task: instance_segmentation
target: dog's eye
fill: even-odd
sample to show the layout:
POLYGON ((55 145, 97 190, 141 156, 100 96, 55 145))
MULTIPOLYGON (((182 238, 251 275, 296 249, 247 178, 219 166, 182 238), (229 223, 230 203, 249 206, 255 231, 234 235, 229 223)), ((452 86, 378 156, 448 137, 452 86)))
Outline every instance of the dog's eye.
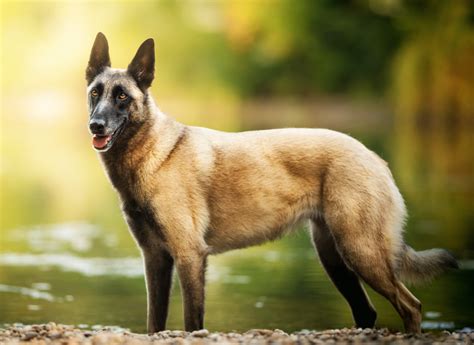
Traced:
POLYGON ((97 90, 98 89, 92 89, 91 93, 90 93, 93 98, 94 96, 94 98, 98 96, 99 94, 97 90))
POLYGON ((123 92, 118 95, 118 99, 123 101, 124 100, 128 98, 128 96, 124 93, 123 92))

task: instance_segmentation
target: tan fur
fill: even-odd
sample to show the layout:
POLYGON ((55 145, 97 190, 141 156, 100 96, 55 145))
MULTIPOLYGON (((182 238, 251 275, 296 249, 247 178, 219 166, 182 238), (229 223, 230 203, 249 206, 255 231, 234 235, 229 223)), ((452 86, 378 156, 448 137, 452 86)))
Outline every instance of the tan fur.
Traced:
MULTIPOLYGON (((194 244, 199 235, 202 250, 212 253, 254 245, 283 235, 288 228, 302 218, 313 218, 323 214, 327 222, 336 228, 350 226, 357 222, 363 226, 357 230, 364 238, 373 237, 385 240, 389 252, 397 251, 400 246, 399 239, 392 234, 401 230, 401 224, 395 224, 393 231, 379 232, 387 221, 403 221, 404 214, 398 214, 404 207, 395 203, 401 202, 388 170, 378 157, 355 140, 343 134, 323 129, 290 129, 240 133, 225 133, 199 128, 179 126, 161 114, 151 133, 141 140, 138 148, 121 157, 130 166, 123 166, 120 170, 137 172, 137 175, 149 177, 138 181, 131 180, 126 183, 138 198, 152 203, 160 215, 159 219, 167 227, 176 227, 175 222, 184 222, 186 218, 190 223, 182 231, 189 231, 194 244), (159 143, 169 143, 176 139, 184 129, 187 137, 173 150, 172 157, 168 156, 169 148, 162 149, 159 143), (136 157, 148 155, 147 165, 137 165, 136 157), (174 216, 180 219, 171 221, 174 216), (162 163, 163 155, 167 160, 162 163)), ((170 246, 169 251, 174 252, 178 249, 170 246)))
MULTIPOLYGON (((324 218, 351 268, 359 263, 359 257, 367 257, 362 269, 366 271, 374 270, 374 262, 384 262, 389 271, 402 246, 400 235, 405 214, 403 203, 385 163, 377 156, 351 137, 333 131, 321 129, 286 129, 240 133, 224 133, 207 129, 182 126, 157 111, 154 125, 132 145, 133 149, 123 154, 115 170, 122 172, 118 189, 121 194, 133 194, 138 202, 151 205, 162 227, 163 238, 154 235, 154 229, 148 229, 147 240, 138 242, 142 248, 159 246, 169 252, 176 261, 194 260, 193 254, 217 253, 258 244, 283 236, 298 220, 324 218), (133 172, 141 178, 129 178, 126 172, 133 172), (180 140, 183 131, 186 135, 180 140)), ((393 275, 385 279, 396 279, 393 275)))
MULTIPOLYGON (((89 84, 89 90, 100 82, 105 85, 105 95, 120 81, 134 98, 130 113, 129 127, 110 150, 100 154, 111 181, 121 198, 126 219, 143 253, 147 274, 149 332, 165 328, 172 266, 176 266, 181 282, 185 307, 185 324, 187 331, 203 327, 204 299, 204 273, 207 255, 263 243, 283 236, 300 220, 310 220, 314 243, 324 267, 336 286, 350 303, 357 326, 372 327, 377 314, 359 281, 360 277, 393 304, 403 319, 407 332, 420 332, 420 303, 399 280, 400 274, 421 276, 425 273, 415 267, 430 268, 428 264, 417 266, 420 262, 402 241, 402 231, 406 215, 404 203, 386 163, 358 141, 345 134, 325 129, 281 129, 235 133, 228 133, 180 124, 159 111, 148 92, 142 92, 125 71, 106 68, 89 84), (405 258, 408 249, 410 260, 405 258)), ((431 262, 437 273, 446 267, 445 262, 425 257, 425 262, 431 262)))

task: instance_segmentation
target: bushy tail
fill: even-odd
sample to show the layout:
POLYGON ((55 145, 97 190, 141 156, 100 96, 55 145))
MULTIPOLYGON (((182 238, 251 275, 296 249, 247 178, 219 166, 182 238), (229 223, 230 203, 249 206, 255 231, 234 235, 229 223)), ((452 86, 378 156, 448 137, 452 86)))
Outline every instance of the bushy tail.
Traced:
POLYGON ((403 281, 410 284, 419 284, 429 281, 442 273, 451 269, 459 268, 458 262, 456 260, 453 255, 446 250, 438 248, 421 251, 417 252, 406 244, 401 254, 398 270, 399 278, 403 281))

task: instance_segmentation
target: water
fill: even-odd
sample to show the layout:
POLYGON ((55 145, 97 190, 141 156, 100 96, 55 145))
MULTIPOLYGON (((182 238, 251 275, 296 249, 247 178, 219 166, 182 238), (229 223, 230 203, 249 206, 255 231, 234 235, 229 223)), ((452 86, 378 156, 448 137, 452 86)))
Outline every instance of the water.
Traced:
MULTIPOLYGON (((50 188, 44 183, 33 180, 22 180, 18 174, 18 185, 3 185, 3 211, 0 262, 0 323, 41 323, 49 321, 91 327, 99 325, 116 325, 145 333, 146 301, 142 263, 139 253, 121 217, 115 195, 110 188, 93 153, 83 154, 77 151, 82 164, 87 166, 86 172, 70 175, 74 182, 67 188, 50 188)), ((474 289, 473 180, 470 133, 458 133, 455 137, 405 132, 397 135, 396 131, 378 129, 350 132, 388 161, 407 203, 410 215, 405 238, 414 248, 423 249, 438 246, 450 248, 461 261, 462 269, 447 274, 424 286, 410 289, 423 303, 423 328, 428 329, 457 329, 474 326, 474 289)), ((287 331, 344 327, 353 326, 350 309, 325 274, 316 257, 306 230, 301 228, 283 240, 210 258, 207 276, 205 327, 213 331, 243 331, 253 328, 279 328, 287 331)), ((402 329, 401 320, 388 302, 368 288, 369 294, 378 312, 377 326, 402 329)), ((177 278, 172 293, 168 329, 183 329, 182 304, 177 278)))
MULTIPOLYGON (((145 309, 146 303, 142 263, 139 256, 100 256, 104 249, 114 247, 117 241, 114 234, 84 223, 71 223, 12 231, 10 237, 14 241, 26 241, 29 250, 22 253, 5 252, 0 255, 0 269, 1 275, 0 294, 2 307, 0 314, 0 323, 40 323, 52 320, 66 324, 109 325, 120 325, 138 332, 145 332, 145 309), (82 234, 80 245, 66 234, 82 234)), ((317 260, 306 231, 303 229, 281 241, 250 249, 232 252, 211 258, 208 273, 206 326, 211 330, 242 331, 252 328, 280 328, 288 331, 310 328, 320 329, 351 326, 352 322, 348 306, 328 280, 317 260)), ((462 270, 445 275, 426 287, 414 289, 414 293, 424 302, 425 328, 460 328, 473 325, 474 307, 470 294, 474 285, 474 272, 472 262, 466 261, 462 270)), ((378 326, 401 327, 400 320, 388 303, 374 293, 370 293, 379 313, 378 326)), ((179 284, 175 283, 172 294, 169 324, 170 329, 182 329, 181 303, 179 284)))

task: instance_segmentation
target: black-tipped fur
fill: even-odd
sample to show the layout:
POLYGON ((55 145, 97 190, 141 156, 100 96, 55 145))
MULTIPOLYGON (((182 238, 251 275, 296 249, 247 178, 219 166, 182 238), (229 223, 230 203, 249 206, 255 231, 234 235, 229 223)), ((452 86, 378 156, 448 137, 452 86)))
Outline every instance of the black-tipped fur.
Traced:
POLYGON ((149 38, 142 43, 132 61, 128 67, 128 71, 130 74, 136 81, 140 89, 144 91, 151 86, 151 84, 154 78, 155 52, 154 54, 154 43, 153 39, 149 38))
POLYGON ((106 67, 111 67, 111 60, 110 60, 108 43, 105 35, 99 32, 96 37, 92 48, 88 64, 86 71, 86 80, 89 85, 99 73, 100 74, 106 67))

